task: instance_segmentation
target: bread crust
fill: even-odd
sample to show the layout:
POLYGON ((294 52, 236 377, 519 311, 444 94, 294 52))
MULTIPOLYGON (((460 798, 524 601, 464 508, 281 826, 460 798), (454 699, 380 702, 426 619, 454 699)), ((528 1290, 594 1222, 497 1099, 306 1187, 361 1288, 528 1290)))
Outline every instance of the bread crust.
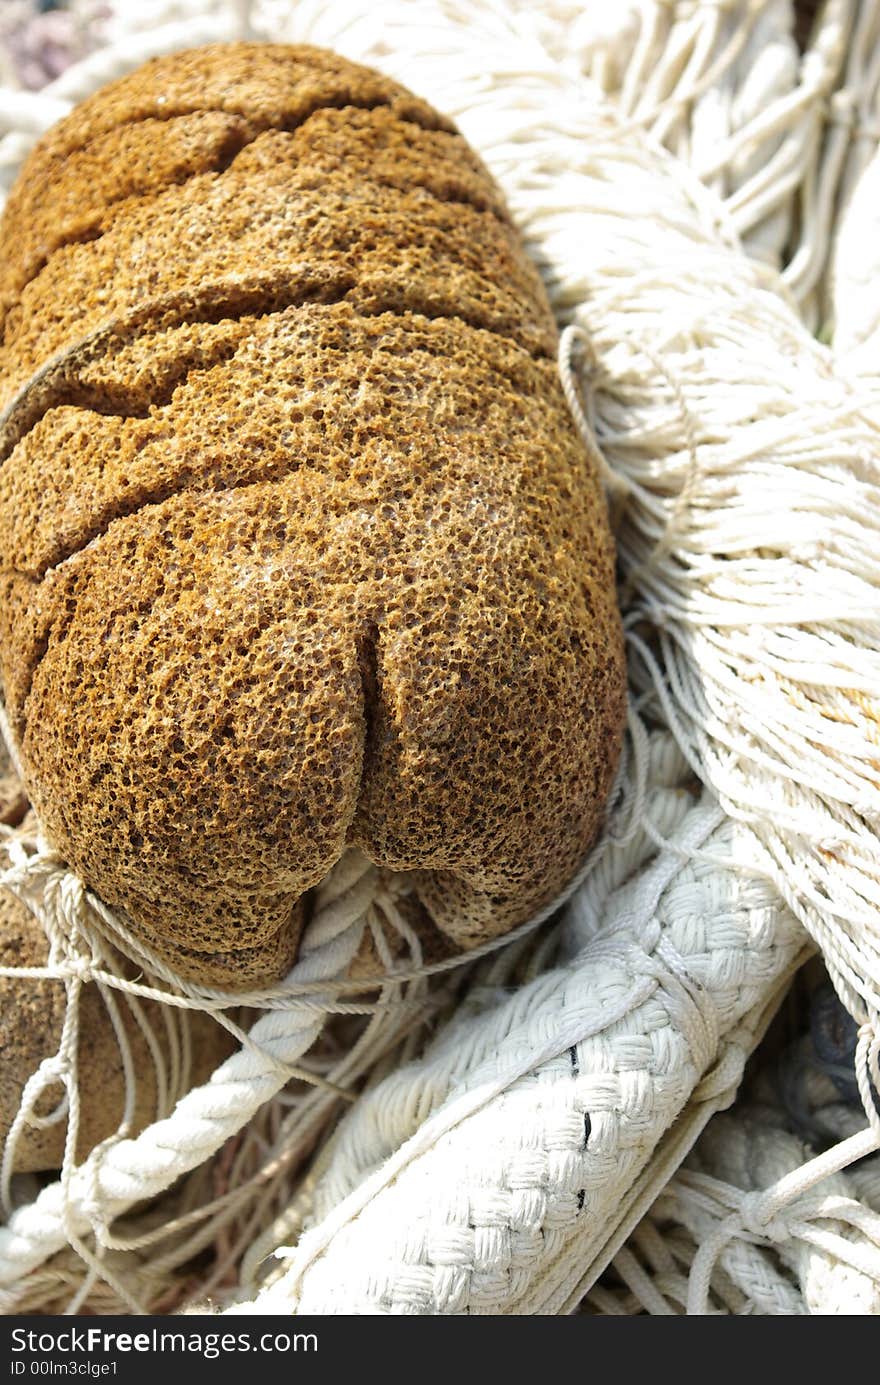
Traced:
MULTIPOLYGON (((0 476, 0 667, 30 791, 48 836, 84 878, 189 976, 242 987, 275 979, 292 961, 309 891, 352 844, 387 871, 415 870, 419 901, 456 946, 471 946, 512 927, 558 893, 597 833, 622 737, 625 679, 610 533, 596 469, 572 423, 555 370, 556 330, 545 295, 490 177, 450 125, 392 83, 315 50, 233 45, 160 60, 94 98, 46 140, 23 175, 70 203, 70 170, 83 149, 148 137, 161 86, 169 98, 162 121, 190 120, 199 71, 212 112, 224 69, 232 74, 221 113, 249 121, 249 136, 225 167, 176 178, 109 183, 98 238, 57 245, 9 307, 2 357, 5 405, 0 476)), ((0 244, 10 241, 30 195, 21 191, 0 226, 0 244)))

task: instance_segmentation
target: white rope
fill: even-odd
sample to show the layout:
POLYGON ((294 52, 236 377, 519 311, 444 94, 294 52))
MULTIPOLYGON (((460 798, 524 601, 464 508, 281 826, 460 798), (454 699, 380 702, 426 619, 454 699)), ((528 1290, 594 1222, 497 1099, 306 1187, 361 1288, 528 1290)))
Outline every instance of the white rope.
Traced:
MULTIPOLYGON (((866 139, 839 90, 848 34, 867 82, 873 6, 832 0, 798 69, 784 3, 622 7, 607 42, 560 56, 589 13, 560 3, 519 9, 493 0, 409 0, 185 5, 158 1, 121 20, 116 40, 35 98, 0 106, 0 174, 8 183, 25 148, 70 102, 154 52, 233 34, 322 42, 396 75, 456 118, 503 186, 566 325, 559 360, 567 396, 591 448, 598 435, 626 580, 635 695, 650 694, 678 743, 679 761, 632 711, 627 802, 585 875, 558 940, 572 959, 449 1031, 470 1036, 455 1060, 441 1043, 424 1066, 385 1079, 355 1110, 306 1198, 277 1224, 298 1226, 308 1206, 319 1223, 257 1302, 332 1305, 347 1282, 353 1303, 386 1302, 403 1311, 558 1311, 595 1276, 716 1107, 731 1099, 745 1057, 802 944, 786 902, 821 946, 840 991, 861 1021, 860 1082, 876 1072, 880 951, 871 922, 880 891, 875 843, 878 802, 875 711, 880 629, 876 600, 877 426, 871 385, 847 383, 798 322, 765 261, 779 262, 806 315, 816 315, 838 192, 852 176, 851 143, 866 139), (720 825, 711 794, 691 836, 676 808, 690 803, 683 765, 709 783, 730 820, 720 825), (490 1211, 465 1225, 460 1187, 466 1183, 490 1211), (616 123, 594 105, 596 82, 614 96, 626 120, 616 123), (431 1171, 433 1225, 421 1221, 425 1171, 431 1171), (522 1186, 504 1183, 510 1158, 527 1161, 522 1186), (636 127, 647 129, 692 166, 666 158, 636 127), (386 1156, 398 1173, 394 1183, 375 1170, 386 1156), (796 224, 800 239, 786 262, 786 236, 796 224), (738 234, 755 257, 752 264, 735 250, 738 234)), ((70 1241, 91 1268, 70 1286, 78 1305, 104 1275, 125 1304, 136 1307, 109 1223, 121 1210, 192 1169, 279 1091, 330 1010, 346 1011, 338 984, 369 913, 366 905, 285 984, 254 997, 264 1011, 238 1055, 135 1140, 116 1138, 16 1213, 0 1238, 0 1278, 37 1288, 40 1261, 70 1241)), ((15 862, 8 882, 55 919, 61 934, 91 928, 130 948, 126 927, 41 854, 15 862)), ((223 993, 183 987, 165 1001, 225 1013, 223 993)), ((153 999, 162 989, 106 974, 105 986, 153 999)), ((187 1237, 193 1205, 181 1212, 181 1245, 195 1245, 205 1226, 187 1237)), ((727 1271, 741 1253, 730 1239, 718 1252, 727 1271)), ((138 952, 160 984, 175 980, 138 952)), ((76 1132, 75 1093, 68 1121, 69 1155, 76 1132)), ((623 1257, 631 1283, 643 1285, 638 1265, 623 1257)), ((766 1301, 790 1301, 765 1278, 766 1301)), ((665 1266, 680 1289, 680 1260, 665 1266)))
POLYGON ((880 188, 880 156, 876 152, 853 187, 849 202, 839 223, 831 272, 831 297, 830 313, 834 326, 834 349, 843 369, 853 377, 862 377, 868 386, 873 382, 876 389, 878 343, 880 339, 880 295, 878 291, 878 245, 880 241, 880 215, 878 211, 878 192, 880 188))
POLYGON ((661 1297, 666 1311, 877 1315, 880 1311, 880 1161, 872 1133, 862 1127, 864 1115, 844 1102, 821 1066, 810 1039, 805 1037, 781 1059, 766 1058, 746 1101, 711 1122, 686 1161, 631 1239, 627 1250, 615 1256, 610 1273, 587 1297, 587 1311, 658 1312, 661 1297), (830 1145, 820 1156, 789 1129, 792 1116, 811 1139, 830 1145), (676 1247, 672 1265, 656 1254, 656 1243, 676 1247), (739 1298, 722 1293, 727 1278, 735 1285, 739 1298))
MULTIPOLYGON (((845 1273, 842 1296, 838 1287, 837 1310, 880 1313, 880 1217, 851 1198, 823 1190, 820 1196, 815 1191, 840 1169, 879 1148, 870 1132, 863 1132, 828 1153, 797 1164, 768 1188, 731 1194, 726 1184, 713 1181, 709 1191, 734 1208, 700 1244, 691 1269, 687 1309, 690 1314, 702 1315, 706 1313, 713 1269, 720 1252, 734 1237, 784 1245, 798 1242, 817 1249, 825 1259, 831 1258, 830 1270, 855 1270, 857 1278, 845 1273), (844 1228, 857 1232, 857 1239, 846 1238, 844 1228)), ((706 1192, 707 1184, 684 1172, 678 1177, 683 1188, 706 1192)), ((795 1143, 795 1159, 803 1159, 803 1149, 795 1143)), ((835 1311, 829 1307, 827 1285, 823 1311, 835 1311)), ((808 1281, 812 1266, 808 1263, 804 1273, 808 1281)), ((731 1127, 721 1124, 721 1135, 731 1127)))
MULTIPOLYGON (((855 1073, 868 1128, 863 1130, 856 1112, 828 1103, 830 1123, 824 1128, 833 1145, 821 1156, 804 1161, 805 1147, 789 1133, 773 1127, 754 1130, 755 1112, 749 1112, 747 1168, 731 1167, 740 1127, 729 1117, 712 1127, 697 1148, 698 1165, 731 1181, 713 1186, 716 1214, 695 1224, 692 1183, 683 1175, 675 1179, 658 1209, 667 1236, 671 1220, 699 1237, 684 1259, 685 1284, 693 1266, 689 1289, 680 1302, 692 1311, 706 1312, 719 1254, 727 1269, 732 1246, 742 1285, 746 1266, 779 1284, 779 1278, 757 1243, 773 1243, 798 1276, 804 1304, 797 1312, 880 1312, 880 1251, 877 1244, 877 1219, 868 1222, 871 1231, 865 1240, 865 1205, 879 1207, 875 1171, 880 1161, 863 1157, 880 1147, 880 1126, 874 1094, 878 1087, 878 1039, 875 1018, 860 1027, 855 1073), (827 1192, 834 1188, 850 1198, 829 1209, 827 1192), (842 1237, 862 1236, 857 1260, 842 1237), (758 1150, 764 1155, 763 1177, 754 1182, 758 1150), (766 1186, 774 1162, 777 1177, 781 1163, 787 1175, 766 1186), (738 1187, 754 1188, 743 1204, 738 1187), (851 1231, 826 1230, 843 1222, 851 1231), (846 1178, 834 1171, 847 1168, 846 1178)), ((880 424, 877 400, 877 325, 880 320, 880 293, 871 267, 876 263, 878 161, 869 159, 879 131, 865 137, 865 110, 877 101, 879 67, 865 77, 866 35, 878 32, 880 6, 862 6, 847 57, 850 100, 835 102, 835 119, 848 110, 852 126, 861 110, 854 149, 848 153, 832 275, 834 344, 841 372, 861 381, 863 417, 877 430, 880 424)), ((868 677, 860 687, 866 699, 876 696, 876 678, 868 677)), ((631 1294, 632 1312, 649 1302, 631 1294)))
MULTIPOLYGON (((60 1182, 47 1186, 34 1203, 15 1211, 0 1232, 0 1285, 12 1285, 29 1270, 64 1245, 71 1231, 80 1237, 93 1230, 99 1241, 112 1220, 124 1209, 143 1198, 155 1196, 186 1171, 195 1167, 252 1118, 255 1112, 283 1086, 289 1075, 284 1066, 295 1062, 315 1041, 322 1027, 319 996, 262 1015, 250 1032, 251 1043, 220 1065, 208 1083, 182 1097, 170 1118, 151 1124, 139 1137, 106 1142, 60 1182)), ((331 982, 344 974, 357 949, 376 891, 374 872, 366 871, 351 885, 342 870, 343 889, 337 894, 332 877, 324 884, 314 918, 302 940, 299 959, 287 979, 291 983, 331 982)), ((76 1014, 76 1006, 68 1006, 68 1015, 76 1014)))
MULTIPOLYGON (((631 492, 621 534, 621 555, 639 600, 633 616, 657 626, 663 664, 632 634, 677 738, 697 771, 720 790, 725 808, 750 826, 738 839, 746 864, 766 874, 817 938, 853 1003, 871 1005, 880 971, 870 943, 870 882, 876 868, 869 779, 870 738, 857 702, 846 725, 848 682, 872 684, 872 588, 855 574, 849 525, 871 523, 868 496, 845 505, 852 469, 843 460, 856 444, 870 458, 875 440, 856 397, 834 376, 829 358, 803 330, 761 267, 733 256, 712 237, 717 215, 680 169, 664 164, 636 140, 585 114, 553 73, 551 154, 527 131, 525 107, 537 108, 543 75, 537 62, 516 115, 495 94, 516 50, 513 38, 499 61, 492 116, 495 139, 487 137, 489 97, 483 95, 479 120, 470 110, 475 82, 464 52, 442 69, 407 45, 402 5, 395 10, 390 55, 370 55, 409 80, 459 118, 507 189, 515 213, 549 265, 556 305, 589 332, 602 375, 592 394, 602 449, 631 492), (846 864, 829 859, 829 844, 844 837, 846 864), (820 679, 828 677, 831 716, 824 712, 820 679), (851 882, 863 878, 869 896, 861 904, 851 882), (829 717, 817 746, 814 728, 817 714, 829 717), (828 897, 845 900, 845 911, 827 907, 828 897), (615 269, 621 263, 641 267, 622 276, 615 269)), ((370 1209, 382 1203, 387 1226, 402 1222, 413 1236, 411 1203, 385 1206, 391 1190, 354 1216, 348 1236, 338 1227, 304 1278, 299 1307, 329 1305, 329 1285, 359 1262, 358 1245, 381 1233, 370 1209)), ((353 1268, 345 1282, 355 1296, 366 1291, 353 1268)), ((417 1300, 439 1312, 436 1286, 417 1300)), ((620 1189, 613 1183, 602 1191, 613 1206, 620 1189)), ((526 1277, 547 1274, 536 1258, 526 1277)), ((392 1302, 402 1280, 383 1285, 392 1302)))
POLYGON ((880 1221, 856 1196, 851 1176, 825 1177, 822 1196, 801 1196, 768 1218, 765 1190, 750 1191, 755 1166, 770 1159, 774 1167, 800 1168, 806 1150, 790 1133, 756 1125, 749 1107, 729 1117, 718 1117, 710 1124, 711 1142, 704 1136, 687 1166, 673 1178, 625 1248, 613 1258, 612 1271, 627 1287, 624 1302, 609 1276, 587 1294, 587 1303, 602 1311, 706 1314, 721 1311, 778 1315, 815 1314, 876 1315, 880 1310, 880 1249, 877 1239, 880 1221), (649 1250, 656 1242, 675 1251, 671 1268, 649 1250), (748 1159, 733 1169, 744 1134, 750 1143, 748 1159), (738 1289, 739 1300, 723 1293, 727 1279, 738 1289), (716 1157, 723 1141, 727 1145, 720 1160, 716 1157))
POLYGON ((310 1201, 315 1230, 302 1237, 287 1269, 271 1278, 254 1305, 257 1311, 339 1312, 546 1312, 548 1305, 601 1244, 645 1161, 717 1052, 706 1017, 737 1017, 737 965, 729 969, 734 991, 708 990, 696 981, 711 943, 714 922, 730 968, 732 933, 765 978, 785 976, 798 949, 798 932, 779 915, 770 953, 758 964, 748 909, 766 909, 766 894, 753 894, 737 869, 739 925, 735 927, 717 870, 703 880, 687 862, 687 848, 709 839, 716 854, 730 849, 727 830, 705 806, 682 821, 681 854, 662 861, 665 890, 655 869, 644 872, 654 847, 645 833, 633 873, 607 897, 593 939, 567 967, 545 974, 495 1007, 452 1025, 418 1064, 393 1074, 358 1103, 340 1129, 310 1201), (551 1176, 547 1160, 552 1149, 558 1166, 551 1176), (696 933, 686 922, 700 917, 696 933))
POLYGON ((540 42, 561 64, 589 75, 622 113, 688 164, 721 200, 731 224, 748 253, 781 269, 784 281, 811 327, 823 323, 828 311, 827 274, 837 218, 880 138, 880 9, 875 0, 831 0, 820 6, 805 52, 799 53, 795 39, 796 5, 789 0, 703 0, 674 4, 658 0, 609 6, 549 4, 541 7, 540 42))

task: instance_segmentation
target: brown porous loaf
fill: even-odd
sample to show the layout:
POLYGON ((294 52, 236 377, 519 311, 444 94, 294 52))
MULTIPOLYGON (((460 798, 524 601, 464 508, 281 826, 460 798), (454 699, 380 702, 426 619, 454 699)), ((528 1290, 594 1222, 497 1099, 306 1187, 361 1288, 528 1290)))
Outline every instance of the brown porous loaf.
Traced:
POLYGON ((11 827, 19 825, 29 809, 24 788, 12 764, 7 747, 0 737, 0 824, 11 827))
MULTIPOLYGON (((66 987, 61 980, 0 978, 0 1155, 20 1105, 25 1084, 42 1062, 58 1052, 67 1001, 66 987)), ((116 1132, 125 1112, 126 1080, 123 1057, 107 1007, 95 983, 85 984, 80 992, 78 1052, 80 1112, 75 1157, 81 1163, 94 1146, 116 1132)), ((151 1042, 169 1071, 171 1064, 171 1048, 162 1008, 153 1001, 140 1002, 151 1037, 149 1041, 120 992, 115 992, 119 1016, 130 1047, 135 1086, 131 1134, 136 1134, 156 1118, 159 1086, 151 1042)), ((45 967, 49 950, 43 929, 27 907, 6 889, 0 889, 0 967, 45 967)), ((13 1168, 18 1172, 34 1172, 60 1168, 68 1129, 65 1116, 46 1125, 25 1124, 17 1141, 13 1168)), ((235 1046, 230 1034, 208 1015, 194 1011, 182 1018, 189 1030, 191 1084, 203 1083, 235 1046)), ((47 1118, 60 1105, 65 1091, 60 1081, 49 1086, 36 1105, 36 1115, 47 1118)))
POLYGON ((595 466, 570 418, 556 372, 557 333, 544 291, 490 176, 451 124, 396 83, 319 49, 235 44, 158 58, 86 101, 37 145, 11 195, 0 228, 2 339, 0 668, 29 793, 50 842, 109 904, 124 908, 145 940, 191 978, 241 987, 278 978, 293 961, 310 891, 351 845, 387 871, 412 870, 419 905, 454 946, 465 948, 510 929, 559 893, 598 831, 622 736, 625 677, 607 514, 595 466))

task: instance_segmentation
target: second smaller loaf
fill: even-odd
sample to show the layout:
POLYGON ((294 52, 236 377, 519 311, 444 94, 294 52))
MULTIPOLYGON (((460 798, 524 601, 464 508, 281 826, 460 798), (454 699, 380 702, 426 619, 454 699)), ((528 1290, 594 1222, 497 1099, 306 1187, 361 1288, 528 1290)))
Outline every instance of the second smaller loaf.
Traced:
POLYGON ((0 824, 11 827, 17 826, 24 818, 29 806, 22 784, 12 765, 6 745, 0 737, 0 824))
POLYGON ((420 905, 457 947, 469 947, 519 924, 564 886, 597 833, 620 746, 625 679, 604 498, 557 381, 557 333, 544 292, 490 176, 449 122, 393 82, 319 50, 233 44, 158 60, 94 96, 38 145, 10 198, 0 231, 4 321, 0 491, 0 667, 28 788, 50 841, 109 903, 123 907, 151 945, 196 980, 235 987, 275 980, 292 963, 312 888, 350 845, 387 870, 413 870, 420 905))
MULTIPOLYGON (((62 980, 0 978, 0 1154, 17 1114, 26 1082, 38 1069, 41 1062, 57 1053, 68 999, 62 980)), ((80 992, 78 1054, 80 1113, 75 1159, 80 1164, 96 1145, 116 1132, 125 1113, 126 1079, 121 1049, 107 1008, 95 983, 86 983, 80 992)), ((37 967, 46 965, 49 944, 39 923, 27 907, 8 891, 0 889, 0 966, 37 967)), ((130 1134, 136 1134, 156 1118, 159 1088, 154 1057, 148 1041, 121 993, 113 992, 131 1052, 135 1084, 135 1099, 130 1134)), ((211 1016, 193 1011, 180 1019, 188 1031, 190 1084, 203 1083, 235 1047, 231 1036, 211 1016)), ((15 1172, 44 1171, 61 1168, 67 1132, 66 1116, 47 1125, 27 1124, 16 1143, 15 1172)), ((161 1007, 153 1001, 142 1002, 142 1012, 167 1074, 173 1067, 168 1030, 161 1007)), ((48 1088, 36 1107, 36 1115, 46 1117, 60 1104, 65 1091, 59 1081, 48 1088)))

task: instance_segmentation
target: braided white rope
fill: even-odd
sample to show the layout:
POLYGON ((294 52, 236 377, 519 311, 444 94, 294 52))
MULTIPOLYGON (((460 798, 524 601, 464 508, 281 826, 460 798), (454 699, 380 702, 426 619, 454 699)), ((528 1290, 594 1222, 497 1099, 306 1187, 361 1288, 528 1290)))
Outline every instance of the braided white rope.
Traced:
POLYGON ((715 1118, 611 1267, 626 1288, 616 1287, 610 1275, 588 1293, 584 1311, 626 1313, 699 1311, 876 1315, 880 1309, 880 1155, 855 1161, 842 1172, 835 1171, 864 1138, 864 1115, 844 1103, 830 1079, 817 1067, 809 1039, 802 1040, 797 1067, 797 1090, 790 1093, 800 1122, 815 1140, 834 1146, 823 1178, 813 1150, 789 1129, 789 1113, 781 1103, 774 1065, 765 1064, 751 1090, 748 1104, 738 1103, 728 1115, 715 1118))
POLYGON ((744 879, 729 832, 711 801, 690 808, 690 795, 655 782, 656 766, 669 765, 668 737, 654 737, 643 823, 625 844, 612 844, 570 907, 566 934, 576 956, 490 1008, 452 1023, 417 1064, 393 1073, 355 1105, 325 1156, 323 1174, 307 1196, 315 1229, 303 1237, 287 1269, 274 1274, 255 1302, 234 1311, 365 1312, 556 1312, 593 1253, 600 1252, 661 1133, 683 1109, 701 1074, 721 1062, 700 1096, 710 1109, 729 1099, 750 1044, 740 1036, 732 1068, 718 1037, 787 976, 800 947, 798 930, 758 881, 744 879), (656 853, 652 835, 670 835, 679 850, 656 853), (727 873, 699 859, 701 842, 715 860, 728 859, 727 873), (740 983, 744 969, 753 973, 746 989, 740 983), (704 985, 714 967, 716 986, 704 985))
POLYGON ((880 1215, 854 1198, 853 1189, 839 1169, 866 1145, 863 1131, 824 1156, 810 1158, 811 1152, 794 1136, 767 1126, 759 1112, 746 1108, 738 1113, 717 1118, 706 1132, 676 1180, 680 1200, 692 1195, 713 1197, 723 1212, 712 1233, 705 1235, 693 1262, 688 1305, 690 1313, 705 1313, 714 1259, 733 1237, 772 1244, 797 1275, 809 1313, 880 1315, 880 1215))

